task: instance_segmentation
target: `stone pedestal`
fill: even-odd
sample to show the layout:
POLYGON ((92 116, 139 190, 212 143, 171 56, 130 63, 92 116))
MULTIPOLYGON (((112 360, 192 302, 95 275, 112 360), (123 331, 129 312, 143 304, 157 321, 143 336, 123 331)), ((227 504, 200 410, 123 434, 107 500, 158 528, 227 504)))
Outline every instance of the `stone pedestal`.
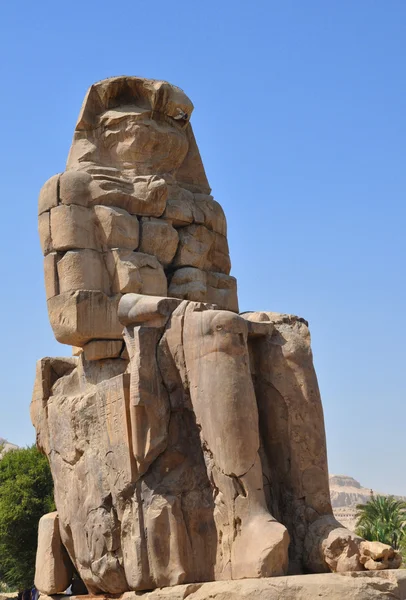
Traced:
MULTIPOLYGON (((136 592, 127 592, 120 596, 120 600, 164 600, 201 600, 379 600, 406 600, 406 569, 375 572, 361 572, 289 576, 269 578, 211 582, 198 584, 189 584, 159 589, 141 594, 136 592)), ((53 596, 54 599, 83 600, 91 596, 53 596)), ((41 596, 41 600, 50 600, 51 596, 41 596)), ((107 600, 107 596, 102 597, 107 600)))

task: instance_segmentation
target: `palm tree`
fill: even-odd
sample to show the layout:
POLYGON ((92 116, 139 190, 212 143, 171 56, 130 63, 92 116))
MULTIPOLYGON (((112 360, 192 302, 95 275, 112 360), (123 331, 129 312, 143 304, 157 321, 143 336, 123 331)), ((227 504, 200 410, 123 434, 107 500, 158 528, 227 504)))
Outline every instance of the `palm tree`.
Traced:
POLYGON ((356 533, 362 537, 370 541, 378 541, 390 545, 396 550, 398 550, 404 536, 406 536, 406 502, 397 500, 392 496, 377 496, 371 495, 371 499, 365 504, 361 504, 357 505, 357 515, 356 533))

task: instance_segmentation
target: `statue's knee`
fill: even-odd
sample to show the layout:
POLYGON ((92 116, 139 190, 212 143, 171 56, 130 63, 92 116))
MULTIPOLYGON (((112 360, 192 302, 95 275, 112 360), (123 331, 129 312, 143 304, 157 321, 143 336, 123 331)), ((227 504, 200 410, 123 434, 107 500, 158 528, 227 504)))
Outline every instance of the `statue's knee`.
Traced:
POLYGON ((229 311, 213 310, 202 312, 202 326, 201 330, 204 343, 210 346, 212 350, 225 352, 240 355, 247 352, 247 341, 248 329, 245 320, 238 315, 229 311))

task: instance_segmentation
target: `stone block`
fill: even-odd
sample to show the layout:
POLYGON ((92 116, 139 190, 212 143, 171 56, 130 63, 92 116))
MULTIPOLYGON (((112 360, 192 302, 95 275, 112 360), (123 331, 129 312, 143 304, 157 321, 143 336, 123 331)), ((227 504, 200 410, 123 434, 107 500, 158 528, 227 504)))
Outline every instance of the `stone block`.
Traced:
POLYGON ((178 250, 172 264, 176 267, 195 267, 201 269, 206 269, 208 265, 208 257, 214 242, 214 233, 202 225, 190 225, 179 230, 179 243, 178 250))
POLYGON ((110 288, 109 277, 102 255, 98 251, 87 249, 82 250, 74 250, 66 252, 57 262, 57 268, 59 283, 59 293, 80 290, 90 290, 101 291, 109 295, 110 288))
POLYGON ((208 297, 209 298, 208 302, 216 304, 220 307, 234 312, 238 312, 237 281, 233 276, 227 275, 222 273, 208 272, 207 275, 208 297))
POLYGON ((47 417, 47 402, 52 392, 52 388, 59 378, 72 372, 77 366, 77 358, 51 358, 47 357, 37 361, 36 368, 36 373, 30 411, 31 420, 36 429, 36 438, 37 446, 43 451, 49 453, 49 435, 47 417))
POLYGON ((52 251, 52 243, 50 227, 50 214, 48 211, 39 215, 38 222, 38 229, 41 247, 43 254, 46 255, 52 251))
POLYGON ((179 244, 177 252, 173 262, 174 266, 179 267, 194 267, 208 271, 212 271, 229 274, 231 266, 228 249, 228 244, 225 237, 212 231, 203 225, 190 225, 179 230, 179 244))
POLYGON ((111 175, 112 169, 107 169, 100 168, 97 179, 93 179, 90 187, 91 201, 91 205, 101 205, 124 209, 132 215, 160 217, 165 210, 168 191, 165 180, 156 175, 142 176, 137 176, 132 182, 124 178, 120 179, 111 175))
POLYGON ((117 312, 120 295, 110 297, 102 292, 84 290, 73 292, 66 292, 49 299, 47 303, 50 322, 56 338, 60 343, 82 347, 92 339, 117 339, 121 337, 123 328, 118 319, 117 312))
POLYGON ((73 249, 98 249, 95 235, 94 214, 92 210, 78 205, 66 205, 62 204, 51 210, 50 224, 53 249, 63 251, 73 249))
POLYGON ((213 199, 213 197, 205 194, 194 194, 195 207, 203 214, 203 224, 209 229, 225 237, 227 236, 227 228, 225 214, 220 204, 213 199))
POLYGON ((172 223, 176 227, 182 227, 193 223, 195 219, 194 214, 194 200, 193 193, 177 186, 169 186, 168 198, 165 211, 163 215, 163 218, 172 223))
POLYGON ((228 245, 227 238, 217 233, 214 233, 214 242, 208 257, 209 267, 208 265, 207 270, 223 273, 229 275, 231 268, 231 263, 229 253, 229 249, 228 245))
POLYGON ((209 229, 224 236, 227 235, 226 221, 224 212, 219 203, 214 200, 210 195, 199 193, 193 193, 185 189, 174 186, 169 186, 169 195, 165 211, 163 217, 170 222, 176 227, 184 227, 190 224, 204 225, 209 229))
POLYGON ((166 181, 158 176, 154 175, 152 176, 141 176, 137 177, 134 183, 133 206, 130 214, 134 214, 148 216, 154 216, 158 217, 162 215, 165 210, 168 192, 166 181))
POLYGON ((36 559, 35 578, 35 587, 43 594, 56 594, 64 592, 70 585, 73 575, 73 567, 65 548, 62 543, 59 530, 59 520, 57 511, 45 515, 39 520, 38 535, 38 542, 36 559))
POLYGON ((155 256, 162 265, 166 266, 170 264, 176 253, 179 240, 179 235, 175 228, 169 223, 161 219, 145 217, 141 218, 141 238, 140 251, 147 254, 155 256))
POLYGON ((59 183, 59 197, 60 203, 68 205, 73 204, 80 205, 86 207, 90 204, 90 184, 92 180, 91 176, 87 173, 83 171, 67 171, 61 175, 59 183))
POLYGON ((99 205, 95 205, 94 209, 96 218, 97 230, 97 234, 100 244, 103 249, 114 248, 123 248, 131 250, 137 249, 139 244, 139 223, 137 217, 128 213, 123 209, 99 205))
POLYGON ((85 345, 83 349, 83 353, 85 360, 92 361, 100 360, 110 358, 114 358, 119 356, 123 348, 123 338, 118 340, 95 340, 91 341, 85 345))
POLYGON ((189 267, 185 267, 175 271, 170 282, 168 291, 168 295, 177 298, 215 304, 220 308, 234 312, 238 312, 237 283, 234 277, 222 273, 208 272, 200 269, 189 267))
POLYGON ((140 293, 148 295, 166 296, 167 292, 167 280, 162 266, 154 256, 138 252, 117 249, 110 252, 106 253, 106 263, 110 278, 113 293, 140 293))
POLYGON ((52 208, 58 206, 58 193, 60 173, 50 178, 43 186, 40 192, 38 202, 38 213, 39 215, 46 211, 48 211, 52 208))
POLYGON ((57 263, 60 257, 56 252, 52 252, 44 257, 44 276, 46 296, 47 300, 59 294, 59 284, 57 268, 57 263))

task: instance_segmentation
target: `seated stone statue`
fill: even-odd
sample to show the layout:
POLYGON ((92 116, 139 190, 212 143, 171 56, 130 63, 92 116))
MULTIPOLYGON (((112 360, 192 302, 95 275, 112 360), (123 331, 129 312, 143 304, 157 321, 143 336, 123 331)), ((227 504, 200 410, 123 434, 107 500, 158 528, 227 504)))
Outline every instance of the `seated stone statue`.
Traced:
POLYGON ((303 318, 269 312, 250 312, 239 315, 235 279, 231 276, 225 217, 219 204, 213 200, 189 120, 194 106, 181 90, 167 83, 132 77, 119 77, 96 83, 88 91, 77 123, 66 172, 51 178, 41 190, 39 201, 39 230, 44 256, 45 279, 49 316, 57 341, 74 346, 74 358, 44 358, 38 362, 31 412, 39 448, 48 456, 54 480, 57 510, 40 521, 36 585, 43 594, 63 592, 76 570, 89 592, 117 594, 130 590, 146 590, 180 583, 272 576, 293 573, 398 568, 401 558, 388 546, 371 545, 342 527, 333 517, 329 493, 325 434, 321 401, 311 353, 309 327, 303 318))

